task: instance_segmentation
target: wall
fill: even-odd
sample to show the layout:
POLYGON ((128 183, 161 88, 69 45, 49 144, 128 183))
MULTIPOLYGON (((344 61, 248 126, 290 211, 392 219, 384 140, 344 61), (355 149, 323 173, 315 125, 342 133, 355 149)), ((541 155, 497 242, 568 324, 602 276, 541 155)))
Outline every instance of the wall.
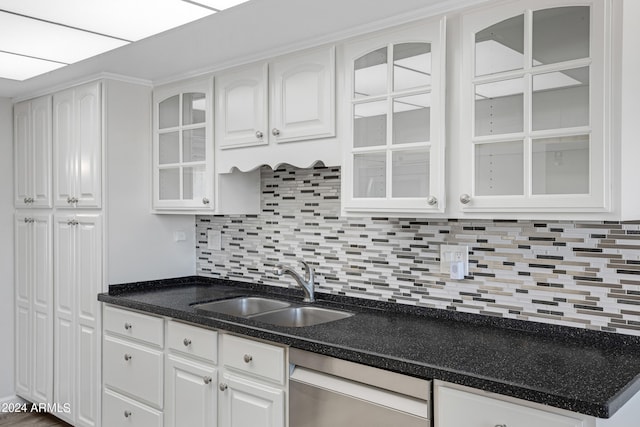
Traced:
POLYGON ((14 330, 13 311, 14 294, 13 271, 13 171, 12 114, 12 104, 9 98, 0 98, 0 201, 0 252, 0 299, 0 334, 3 344, 0 348, 0 402, 10 399, 15 398, 13 366, 14 366, 14 330))
POLYGON ((496 316, 553 323, 640 336, 640 223, 547 221, 442 220, 340 217, 340 168, 299 169, 287 167, 273 171, 269 168, 262 168, 262 213, 257 216, 203 216, 196 219, 197 270, 200 275, 294 287, 290 277, 279 278, 270 273, 273 265, 281 262, 295 266, 302 257, 315 267, 319 292, 340 294, 496 316), (441 243, 469 245, 470 251, 470 273, 465 280, 453 281, 439 273, 439 247, 441 243), (223 251, 207 250, 206 232, 210 229, 223 230, 223 251))

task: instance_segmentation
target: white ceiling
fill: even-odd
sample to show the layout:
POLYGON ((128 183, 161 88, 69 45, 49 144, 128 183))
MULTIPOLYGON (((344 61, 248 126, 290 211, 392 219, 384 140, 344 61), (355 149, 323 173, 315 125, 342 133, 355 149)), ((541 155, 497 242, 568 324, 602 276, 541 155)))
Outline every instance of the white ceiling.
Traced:
MULTIPOLYGON (((364 32, 380 23, 391 24, 420 16, 425 16, 487 1, 482 0, 252 0, 237 6, 153 36, 139 40, 99 55, 21 82, 0 78, 0 97, 23 98, 44 93, 51 89, 101 73, 112 73, 159 83, 183 76, 197 74, 246 60, 263 58, 324 41, 333 41, 358 32, 364 32)), ((99 28, 102 18, 109 17, 108 8, 85 18, 81 15, 78 22, 86 22, 99 28)), ((0 10, 4 3, 34 3, 26 0, 0 0, 0 10)), ((220 0, 192 0, 205 4, 220 0)), ((140 0, 123 0, 131 4, 140 0)), ((82 2, 88 0, 68 0, 82 2)))

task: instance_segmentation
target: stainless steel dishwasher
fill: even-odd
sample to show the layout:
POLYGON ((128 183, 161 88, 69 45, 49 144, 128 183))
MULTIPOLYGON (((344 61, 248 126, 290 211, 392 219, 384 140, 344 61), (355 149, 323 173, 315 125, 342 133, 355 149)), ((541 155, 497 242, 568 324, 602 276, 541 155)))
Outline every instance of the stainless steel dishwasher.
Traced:
POLYGON ((429 427, 431 423, 430 418, 431 382, 384 370, 296 349, 290 349, 291 373, 289 387, 289 403, 290 427, 429 427))

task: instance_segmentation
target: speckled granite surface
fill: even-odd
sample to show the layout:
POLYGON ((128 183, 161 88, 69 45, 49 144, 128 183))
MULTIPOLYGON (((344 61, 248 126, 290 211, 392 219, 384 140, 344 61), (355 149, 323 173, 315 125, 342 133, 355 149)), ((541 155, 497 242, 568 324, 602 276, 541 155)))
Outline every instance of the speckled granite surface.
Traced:
POLYGON ((319 353, 423 378, 447 381, 603 418, 609 418, 640 389, 640 338, 571 328, 457 313, 320 294, 316 305, 349 310, 357 315, 343 320, 302 328, 279 327, 254 320, 218 314, 204 315, 196 311, 192 304, 245 295, 268 295, 300 302, 302 294, 294 290, 198 277, 110 286, 110 292, 97 296, 102 302, 152 313, 276 342, 319 353))

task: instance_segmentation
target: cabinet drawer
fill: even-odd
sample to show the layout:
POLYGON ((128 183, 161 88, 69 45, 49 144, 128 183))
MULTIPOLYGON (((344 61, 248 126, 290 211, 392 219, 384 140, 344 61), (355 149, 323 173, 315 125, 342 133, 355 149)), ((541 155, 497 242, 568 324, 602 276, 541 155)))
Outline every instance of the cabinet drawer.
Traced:
POLYGON ((583 420, 501 400, 477 394, 440 386, 436 401, 436 427, 460 426, 473 427, 495 426, 500 425, 524 427, 586 427, 583 420))
POLYGON ((109 390, 105 390, 103 396, 103 418, 102 425, 105 427, 121 427, 125 426, 138 427, 162 427, 163 423, 163 417, 162 413, 133 400, 112 392, 109 390))
POLYGON ((163 401, 163 352, 105 335, 103 343, 103 373, 105 385, 139 400, 156 408, 162 409, 163 401))
POLYGON ((217 346, 218 332, 171 320, 168 321, 167 344, 170 349, 209 361, 215 364, 217 363, 217 346))
POLYGON ((225 366, 246 373, 283 385, 285 380, 285 349, 280 347, 234 336, 224 334, 222 340, 222 359, 225 366))
POLYGON ((164 334, 163 319, 159 317, 151 316, 117 308, 110 306, 104 306, 104 330, 111 333, 120 335, 131 338, 160 347, 164 346, 164 334))

